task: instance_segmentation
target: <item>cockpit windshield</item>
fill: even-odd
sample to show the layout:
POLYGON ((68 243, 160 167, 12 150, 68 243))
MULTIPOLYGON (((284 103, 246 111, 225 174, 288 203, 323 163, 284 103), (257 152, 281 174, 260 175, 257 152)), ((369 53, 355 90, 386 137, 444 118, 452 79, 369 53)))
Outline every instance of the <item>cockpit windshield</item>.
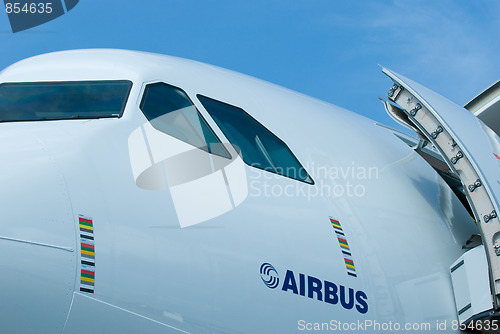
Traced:
POLYGON ((125 80, 117 80, 115 81, 90 81, 56 82, 10 83, 0 84, 0 122, 54 120, 121 117, 133 82, 125 80))

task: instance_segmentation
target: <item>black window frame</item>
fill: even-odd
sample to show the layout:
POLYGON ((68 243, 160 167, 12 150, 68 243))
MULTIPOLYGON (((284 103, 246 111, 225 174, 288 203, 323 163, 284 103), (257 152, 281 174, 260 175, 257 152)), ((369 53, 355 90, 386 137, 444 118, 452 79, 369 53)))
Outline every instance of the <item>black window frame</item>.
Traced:
MULTIPOLYGON (((144 116, 148 121, 156 130, 166 134, 184 142, 192 146, 214 155, 231 160, 232 156, 231 154, 224 145, 213 129, 208 123, 185 90, 177 86, 167 83, 163 81, 155 81, 153 82, 149 82, 144 85, 144 89, 142 91, 141 101, 139 105, 139 108, 144 116), (188 142, 174 136, 158 128, 153 124, 144 111, 143 108, 147 94, 146 95, 148 86, 154 85, 157 84, 163 84, 178 90, 182 92, 193 107, 197 112, 198 116, 212 134, 226 154, 226 156, 212 152, 207 144, 207 150, 202 147, 198 147, 188 142)), ((203 138, 205 141, 206 142, 205 138, 203 138)))
POLYGON ((75 117, 50 118, 27 120, 18 119, 18 120, 0 120, 0 122, 31 122, 50 121, 73 120, 80 120, 117 118, 118 119, 122 117, 128 102, 132 89, 134 85, 131 80, 123 79, 119 79, 115 80, 111 79, 112 80, 76 80, 54 81, 34 81, 4 82, 0 83, 0 87, 4 85, 23 85, 50 84, 75 84, 82 83, 80 84, 103 83, 128 83, 129 85, 128 90, 123 99, 122 105, 119 113, 115 115, 103 116, 75 117))
POLYGON ((305 172, 308 178, 311 182, 287 175, 268 168, 264 168, 248 163, 242 156, 242 160, 249 166, 291 179, 311 185, 315 185, 315 182, 309 173, 298 159, 290 148, 281 138, 277 136, 271 131, 242 108, 201 94, 196 94, 198 100, 224 135, 229 142, 234 146, 235 144, 230 141, 227 135, 224 131, 220 125, 203 103, 200 97, 206 99, 240 110, 247 117, 257 124, 264 130, 269 134, 280 142, 288 151, 291 155, 305 172))

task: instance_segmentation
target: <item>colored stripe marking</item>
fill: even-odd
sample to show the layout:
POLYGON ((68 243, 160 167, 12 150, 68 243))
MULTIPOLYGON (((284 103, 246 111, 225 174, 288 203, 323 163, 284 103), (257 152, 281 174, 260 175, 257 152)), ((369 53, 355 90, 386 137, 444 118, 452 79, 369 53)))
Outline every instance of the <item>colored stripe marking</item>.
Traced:
POLYGON ((93 232, 93 228, 92 226, 84 225, 80 224, 80 230, 93 232))
POLYGON ((93 223, 92 219, 87 219, 80 215, 78 219, 80 231, 81 243, 80 241, 81 249, 81 260, 80 291, 90 293, 94 293, 95 277, 95 273, 94 269, 95 265, 95 247, 93 243, 94 238, 93 223))
POLYGON ((343 242, 343 243, 347 244, 347 240, 343 238, 339 237, 337 237, 339 241, 339 242, 343 242))
POLYGON ((345 262, 349 264, 354 265, 354 262, 352 260, 345 258, 344 257, 345 262))
MULTIPOLYGON (((342 253, 350 257, 352 256, 346 236, 339 221, 336 220, 330 217, 330 221, 335 231, 342 253)), ((355 277, 357 277, 355 269, 354 261, 351 259, 344 256, 344 260, 348 276, 349 275, 355 277)))
POLYGON ((79 222, 81 224, 91 226, 93 225, 93 222, 90 220, 84 219, 80 219, 79 222))
POLYGON ((83 247, 83 246, 81 247, 82 251, 85 251, 89 252, 94 253, 94 248, 83 247))
POLYGON ((342 229, 341 225, 337 224, 332 222, 332 226, 338 229, 342 230, 342 229))
POLYGON ((345 242, 343 242, 339 240, 339 244, 342 246, 349 248, 349 245, 345 242))
POLYGON ((93 278, 83 277, 82 275, 81 280, 84 281, 94 283, 95 279, 93 278))
POLYGON ((79 221, 82 222, 88 223, 92 224, 92 220, 81 217, 79 217, 79 221))
POLYGON ((93 282, 94 282, 95 276, 96 275, 93 275, 81 274, 81 278, 83 281, 84 277, 86 279, 91 279, 92 281, 93 282))

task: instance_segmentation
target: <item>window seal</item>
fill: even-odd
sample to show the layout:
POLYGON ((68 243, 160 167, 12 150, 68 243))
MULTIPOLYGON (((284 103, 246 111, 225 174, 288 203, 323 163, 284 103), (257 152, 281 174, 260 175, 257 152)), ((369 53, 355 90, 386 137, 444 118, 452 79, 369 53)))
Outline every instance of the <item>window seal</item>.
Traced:
POLYGON ((80 83, 84 84, 89 83, 128 83, 130 84, 127 92, 124 96, 121 108, 120 113, 115 116, 112 115, 108 116, 84 117, 75 117, 71 118, 67 117, 59 118, 42 119, 34 120, 10 120, 6 121, 0 120, 0 123, 15 122, 31 122, 50 121, 73 120, 82 120, 103 119, 107 119, 114 118, 118 119, 122 118, 129 100, 132 89, 134 84, 131 80, 125 79, 119 79, 115 80, 111 79, 107 79, 105 80, 76 80, 54 81, 26 81, 8 82, 4 82, 0 83, 0 87, 4 85, 14 85, 37 84, 73 84, 80 83))
MULTIPOLYGON (((242 108, 201 94, 197 94, 196 96, 198 100, 208 114, 219 128, 229 142, 234 146, 229 139, 226 133, 222 129, 218 123, 204 105, 200 98, 211 100, 242 111, 248 118, 252 120, 270 134, 274 137, 288 150, 295 160, 299 163, 301 167, 306 173, 308 177, 311 182, 297 178, 289 176, 285 174, 277 172, 277 168, 274 167, 275 171, 268 168, 265 168, 250 164, 243 159, 246 165, 278 175, 294 180, 305 183, 309 185, 315 185, 315 181, 309 173, 298 159, 293 152, 285 142, 247 112, 242 108)), ((260 151, 267 159, 271 158, 265 147, 258 137, 256 137, 256 144, 260 151), (258 145, 259 141, 262 147, 258 145)), ((272 161, 273 160, 269 160, 273 166, 272 161)))
MULTIPOLYGON (((207 143, 207 152, 201 148, 197 147, 197 148, 202 150, 208 153, 213 155, 231 160, 233 155, 229 152, 226 148, 220 139, 215 132, 210 126, 205 118, 193 102, 188 93, 183 89, 179 87, 165 82, 160 80, 155 81, 147 82, 143 87, 141 94, 142 94, 139 105, 139 108, 144 116, 151 126, 157 130, 165 134, 165 132, 156 128, 148 117, 145 113, 143 109, 146 97, 146 92, 149 86, 157 84, 163 84, 172 88, 177 89, 183 93, 189 102, 196 111, 198 115, 207 127, 211 132, 214 137, 223 149, 227 156, 222 155, 215 153, 211 151, 209 143, 207 143)), ((188 144, 196 148, 196 146, 186 142, 188 144)), ((181 139, 177 138, 177 139, 182 141, 181 139)), ((166 133, 167 135, 171 134, 166 133)))

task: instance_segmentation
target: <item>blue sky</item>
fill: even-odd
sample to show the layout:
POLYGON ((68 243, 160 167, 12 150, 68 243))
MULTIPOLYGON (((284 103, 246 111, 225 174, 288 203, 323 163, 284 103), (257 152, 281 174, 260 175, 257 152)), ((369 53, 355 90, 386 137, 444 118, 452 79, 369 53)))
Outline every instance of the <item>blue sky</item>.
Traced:
POLYGON ((145 0, 141 1, 95 0, 80 0, 79 4, 70 12, 44 25, 16 34, 11 33, 6 12, 0 13, 0 69, 29 56, 53 51, 80 48, 118 48, 148 51, 188 58, 220 66, 258 77, 344 107, 387 124, 392 124, 377 97, 384 96, 392 82, 381 73, 379 63, 433 89, 459 104, 463 104, 489 85, 500 79, 500 0, 394 0, 390 1, 350 0, 257 0, 253 1, 233 0, 145 0))

